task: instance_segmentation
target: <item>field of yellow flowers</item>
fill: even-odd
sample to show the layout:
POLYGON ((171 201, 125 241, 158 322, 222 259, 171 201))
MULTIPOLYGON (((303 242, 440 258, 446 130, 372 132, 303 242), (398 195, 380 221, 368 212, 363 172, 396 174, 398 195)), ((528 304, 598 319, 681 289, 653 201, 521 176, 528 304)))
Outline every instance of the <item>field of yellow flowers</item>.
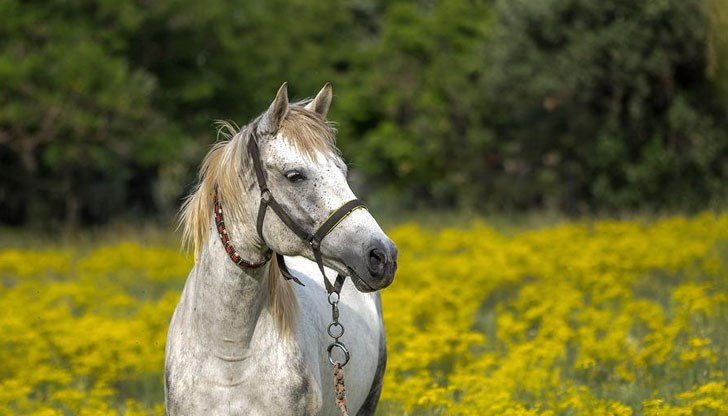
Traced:
MULTIPOLYGON (((657 220, 580 222, 524 231, 498 232, 481 221, 464 228, 429 230, 413 224, 399 226, 389 233, 400 249, 399 269, 394 284, 383 292, 389 351, 388 370, 379 414, 446 415, 728 415, 728 215, 707 213, 693 218, 674 217, 657 220)), ((162 377, 166 328, 192 261, 174 246, 152 246, 138 242, 124 242, 97 246, 39 250, 0 248, 0 414, 67 415, 155 415, 164 413, 162 377)))

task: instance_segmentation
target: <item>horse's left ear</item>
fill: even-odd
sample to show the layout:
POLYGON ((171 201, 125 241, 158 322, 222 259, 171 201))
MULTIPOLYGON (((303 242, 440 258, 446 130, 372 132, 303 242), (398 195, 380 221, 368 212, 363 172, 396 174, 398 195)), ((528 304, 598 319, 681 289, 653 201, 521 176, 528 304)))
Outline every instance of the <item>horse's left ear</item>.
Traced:
POLYGON ((277 132, 282 124, 288 111, 288 103, 287 84, 285 81, 279 89, 274 100, 267 111, 263 115, 258 124, 258 131, 261 133, 269 133, 273 134, 277 132))
POLYGON ((325 118, 329 110, 332 100, 332 86, 330 83, 326 83, 324 86, 316 96, 305 108, 310 111, 316 112, 318 114, 323 118, 325 118))

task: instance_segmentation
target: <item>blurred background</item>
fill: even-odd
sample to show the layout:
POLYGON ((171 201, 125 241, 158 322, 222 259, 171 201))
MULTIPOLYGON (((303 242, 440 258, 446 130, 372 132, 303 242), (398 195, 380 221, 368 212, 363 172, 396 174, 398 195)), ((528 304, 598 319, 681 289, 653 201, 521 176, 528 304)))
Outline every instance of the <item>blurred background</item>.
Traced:
POLYGON ((174 231, 179 205, 194 185, 201 160, 217 138, 216 119, 243 125, 266 109, 285 80, 292 100, 310 97, 331 81, 335 96, 329 118, 338 124, 338 144, 350 168, 352 186, 400 249, 395 283, 382 292, 389 355, 379 415, 580 415, 669 416, 728 414, 728 125, 728 0, 389 0, 74 0, 38 1, 0 0, 0 312, 0 415, 158 415, 164 413, 163 371, 166 330, 193 260, 174 231))
POLYGON ((0 224, 16 227, 75 228, 118 221, 172 221, 181 200, 193 185, 200 161, 217 136, 212 122, 222 118, 242 125, 266 109, 280 83, 288 81, 292 99, 310 97, 327 81, 334 84, 335 100, 329 118, 339 125, 339 145, 351 167, 353 186, 377 211, 391 213, 414 209, 467 211, 483 213, 539 211, 584 215, 624 212, 691 212, 724 207, 728 196, 728 8, 727 0, 667 0, 643 2, 590 0, 436 1, 335 0, 163 1, 1 1, 0 6, 0 224))

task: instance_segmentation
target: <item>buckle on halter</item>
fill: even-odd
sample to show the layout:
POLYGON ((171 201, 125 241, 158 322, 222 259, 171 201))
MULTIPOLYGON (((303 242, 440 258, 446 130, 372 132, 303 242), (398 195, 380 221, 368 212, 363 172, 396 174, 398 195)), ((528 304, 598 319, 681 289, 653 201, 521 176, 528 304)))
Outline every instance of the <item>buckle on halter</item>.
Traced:
POLYGON ((264 202, 268 203, 271 197, 271 193, 269 189, 265 188, 266 189, 261 190, 261 198, 264 202))
POLYGON ((309 242, 310 246, 315 250, 319 250, 321 242, 317 240, 312 238, 309 242))

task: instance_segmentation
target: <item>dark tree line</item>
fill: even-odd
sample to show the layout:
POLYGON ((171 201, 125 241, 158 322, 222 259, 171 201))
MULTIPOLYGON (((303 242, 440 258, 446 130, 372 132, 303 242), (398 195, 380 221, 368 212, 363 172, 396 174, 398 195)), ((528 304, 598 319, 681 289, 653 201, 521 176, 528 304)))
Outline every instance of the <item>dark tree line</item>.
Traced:
POLYGON ((726 206, 728 169, 728 23, 725 0, 666 0, 652 3, 615 0, 476 1, 292 0, 231 2, 220 0, 35 2, 0 0, 0 222, 11 225, 100 223, 119 216, 169 217, 193 182, 200 159, 215 136, 212 121, 223 118, 242 124, 263 110, 282 81, 288 80, 293 97, 304 98, 331 80, 336 91, 331 118, 339 123, 340 145, 358 176, 356 183, 372 204, 393 207, 423 207, 501 210, 545 208, 576 212, 635 209, 692 210, 726 206))

